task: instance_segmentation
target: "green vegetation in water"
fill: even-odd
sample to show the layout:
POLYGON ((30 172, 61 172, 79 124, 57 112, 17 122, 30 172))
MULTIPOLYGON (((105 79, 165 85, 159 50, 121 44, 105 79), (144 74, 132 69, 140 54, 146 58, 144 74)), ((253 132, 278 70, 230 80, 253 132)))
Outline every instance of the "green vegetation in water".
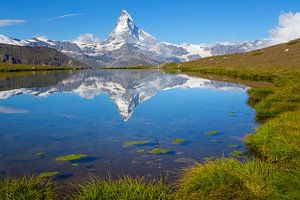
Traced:
POLYGON ((150 154, 166 154, 170 152, 170 150, 163 148, 155 148, 147 152, 150 154))
POLYGON ((177 138, 173 140, 172 143, 173 144, 181 144, 186 140, 179 138, 177 138))
POLYGON ((55 188, 51 180, 41 178, 37 177, 25 177, 21 178, 6 178, 5 180, 1 181, 0 182, 0 199, 3 200, 52 200, 56 199, 55 192, 55 188))
POLYGON ((203 134, 208 135, 215 135, 221 132, 215 131, 208 131, 203 134))
POLYGON ((228 116, 233 117, 237 116, 236 115, 236 113, 234 112, 230 112, 229 111, 228 116))
POLYGON ((61 156, 55 158, 56 161, 70 161, 79 160, 88 156, 87 154, 71 154, 67 155, 61 156))
POLYGON ((141 140, 135 141, 131 140, 133 141, 126 141, 122 143, 126 146, 141 146, 150 144, 151 143, 147 140, 141 140))
POLYGON ((134 152, 140 153, 144 153, 146 151, 143 149, 138 149, 134 152))
POLYGON ((238 148, 238 145, 230 144, 226 146, 233 149, 235 148, 238 148))
POLYGON ((72 163, 72 166, 76 167, 79 166, 79 163, 72 163))
POLYGON ((44 152, 37 152, 35 155, 35 156, 40 157, 44 157, 44 152))
POLYGON ((55 176, 59 174, 59 172, 55 171, 51 172, 41 172, 39 175, 40 178, 46 178, 55 176))
POLYGON ((127 200, 168 200, 172 199, 171 197, 172 191, 169 186, 168 186, 161 180, 155 180, 147 182, 142 178, 132 178, 127 176, 116 180, 111 180, 109 177, 107 180, 103 180, 95 178, 86 183, 81 185, 78 193, 70 199, 79 200, 94 200, 98 199, 105 200, 120 200, 118 199, 127 200))
POLYGON ((209 141, 213 142, 211 143, 219 143, 223 141, 220 140, 214 139, 209 141))

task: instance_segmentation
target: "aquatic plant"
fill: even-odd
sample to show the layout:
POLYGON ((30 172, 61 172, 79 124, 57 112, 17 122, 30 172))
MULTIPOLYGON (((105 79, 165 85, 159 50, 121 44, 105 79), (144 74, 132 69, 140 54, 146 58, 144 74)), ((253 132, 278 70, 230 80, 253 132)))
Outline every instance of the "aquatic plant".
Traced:
POLYGON ((150 144, 151 143, 147 140, 138 140, 136 141, 132 140, 130 141, 126 141, 122 143, 126 146, 141 146, 150 144))
POLYGON ((56 199, 55 191, 55 187, 51 180, 41 178, 31 176, 33 177, 11 178, 6 178, 5 180, 1 181, 0 182, 0 199, 3 200, 52 200, 56 199))
POLYGON ((143 149, 138 149, 134 152, 140 153, 144 153, 146 151, 143 149))
POLYGON ((237 116, 236 115, 236 113, 231 111, 231 112, 228 113, 228 116, 233 117, 237 116))
POLYGON ((233 149, 238 147, 238 145, 230 144, 228 145, 226 146, 233 149))
POLYGON ((166 154, 170 152, 170 150, 163 148, 155 148, 147 152, 150 154, 166 154))
POLYGON ((35 155, 35 156, 40 157, 44 157, 44 152, 37 152, 35 155))
POLYGON ((211 143, 219 143, 223 141, 220 140, 214 139, 209 141, 213 142, 211 143))
POLYGON ((87 154, 83 154, 77 153, 79 154, 71 154, 67 155, 59 156, 54 159, 57 161, 70 161, 79 160, 88 156, 87 154))
POLYGON ((72 163, 72 166, 76 166, 75 167, 79 166, 79 163, 72 163))
POLYGON ((167 200, 171 199, 171 195, 172 191, 170 187, 166 185, 162 179, 150 181, 151 182, 147 182, 142 178, 133 178, 126 176, 117 180, 113 180, 109 178, 105 180, 99 179, 94 177, 89 181, 83 184, 79 188, 78 193, 71 198, 75 200, 88 200, 86 199, 93 200, 117 200, 121 199, 126 200, 167 200))
POLYGON ((59 174, 59 172, 55 171, 51 171, 53 172, 41 172, 38 177, 43 178, 51 177, 55 176, 59 174))
POLYGON ((205 132, 205 135, 214 135, 219 133, 220 132, 213 130, 215 131, 209 131, 205 132))
POLYGON ((186 140, 179 138, 177 138, 173 140, 172 143, 173 144, 181 144, 186 140))

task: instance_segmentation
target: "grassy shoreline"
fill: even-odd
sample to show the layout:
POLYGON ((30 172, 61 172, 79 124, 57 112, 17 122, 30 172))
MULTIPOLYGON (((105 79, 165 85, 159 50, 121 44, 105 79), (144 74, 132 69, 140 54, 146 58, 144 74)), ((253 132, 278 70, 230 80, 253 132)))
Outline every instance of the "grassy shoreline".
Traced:
POLYGON ((60 66, 52 66, 44 65, 46 66, 37 65, 19 64, 1 63, 0 64, 0 73, 11 72, 18 72, 35 71, 52 71, 57 70, 55 71, 62 70, 80 70, 85 68, 74 67, 60 66))

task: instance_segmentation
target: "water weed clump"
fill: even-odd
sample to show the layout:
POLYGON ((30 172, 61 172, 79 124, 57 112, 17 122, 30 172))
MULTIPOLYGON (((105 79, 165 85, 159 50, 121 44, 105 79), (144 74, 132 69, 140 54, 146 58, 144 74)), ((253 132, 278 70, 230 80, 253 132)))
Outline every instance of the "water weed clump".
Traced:
POLYGON ((226 146, 230 148, 233 149, 238 148, 238 145, 230 144, 226 146))
POLYGON ((56 157, 55 160, 58 161, 72 161, 79 160, 88 156, 87 154, 83 154, 77 153, 79 154, 70 154, 56 157))
POLYGON ((173 144, 183 144, 181 143, 185 142, 185 140, 181 138, 177 138, 173 140, 172 143, 173 144))
POLYGON ((42 158, 44 157, 44 152, 39 152, 35 153, 35 156, 42 158))
POLYGON ((126 141, 122 143, 126 146, 138 146, 149 145, 150 143, 150 141, 146 140, 138 140, 136 141, 132 140, 130 141, 126 141))
POLYGON ((155 148, 147 152, 150 154, 166 154, 172 152, 170 150, 163 148, 155 148))
POLYGON ((59 174, 59 172, 55 171, 51 171, 53 172, 41 172, 38 177, 41 178, 47 178, 55 176, 59 174))
POLYGON ((203 134, 208 135, 215 135, 221 132, 217 131, 213 130, 215 131, 208 131, 203 134))
POLYGON ((145 149, 138 149, 134 152, 140 153, 144 153, 145 151, 145 149))

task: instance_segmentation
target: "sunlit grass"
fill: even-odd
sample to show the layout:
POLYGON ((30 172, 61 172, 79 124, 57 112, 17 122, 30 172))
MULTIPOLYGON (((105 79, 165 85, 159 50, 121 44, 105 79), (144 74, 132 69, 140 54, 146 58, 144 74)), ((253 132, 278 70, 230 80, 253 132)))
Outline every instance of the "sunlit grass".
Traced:
POLYGON ((55 197, 54 186, 51 180, 49 180, 37 177, 24 177, 22 178, 7 178, 3 181, 0 181, 0 199, 3 200, 52 200, 56 199, 55 197))
POLYGON ((155 180, 147 182, 142 178, 132 178, 128 176, 123 177, 117 180, 112 180, 109 178, 104 180, 96 178, 93 178, 89 181, 81 185, 78 190, 78 194, 74 195, 71 199, 78 200, 166 200, 171 199, 171 191, 170 187, 165 184, 162 180, 155 180))
POLYGON ((291 197, 293 195, 293 191, 287 191, 284 185, 289 183, 281 177, 282 176, 275 166, 269 163, 256 160, 241 163, 234 159, 218 159, 220 160, 208 161, 202 165, 201 164, 185 169, 184 173, 179 182, 179 188, 176 194, 176 199, 188 199, 192 200, 197 199, 215 199, 213 200, 222 199, 280 199, 287 196, 291 197))

